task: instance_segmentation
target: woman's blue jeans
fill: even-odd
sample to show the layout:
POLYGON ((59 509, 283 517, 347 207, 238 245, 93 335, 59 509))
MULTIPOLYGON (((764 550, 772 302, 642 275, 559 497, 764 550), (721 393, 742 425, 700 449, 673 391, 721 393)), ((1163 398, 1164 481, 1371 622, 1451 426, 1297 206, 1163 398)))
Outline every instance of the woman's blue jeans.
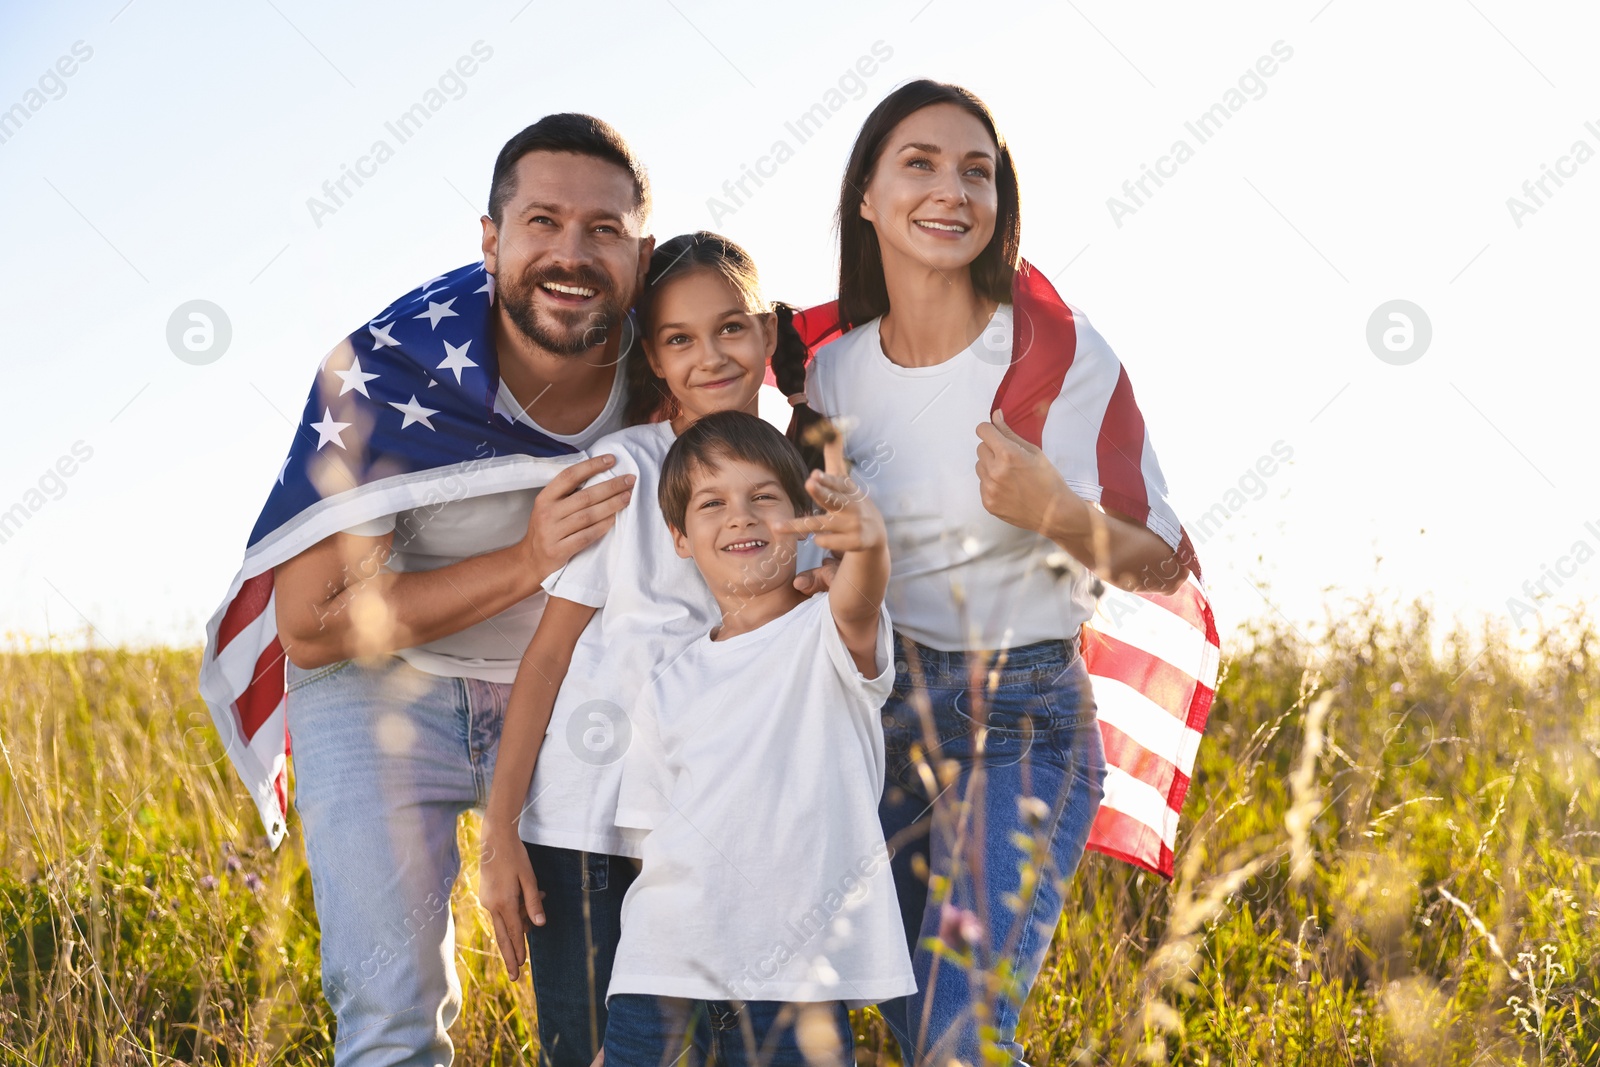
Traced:
POLYGON ((1061 914, 1065 885, 1077 867, 1103 794, 1104 753, 1088 676, 1074 640, 1036 643, 1000 653, 939 652, 896 634, 896 685, 884 708, 887 773, 881 815, 919 992, 880 1005, 908 1065, 995 1062, 982 1054, 986 1045, 1022 1063, 1016 1032, 1019 1015, 1042 964, 1061 914), (916 873, 918 855, 927 864, 923 876, 916 873))

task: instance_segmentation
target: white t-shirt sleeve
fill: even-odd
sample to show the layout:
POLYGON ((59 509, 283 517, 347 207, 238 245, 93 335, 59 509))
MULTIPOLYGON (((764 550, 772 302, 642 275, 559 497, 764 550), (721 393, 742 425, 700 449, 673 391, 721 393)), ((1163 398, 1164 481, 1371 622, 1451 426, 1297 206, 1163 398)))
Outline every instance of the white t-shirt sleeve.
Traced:
MULTIPOLYGON (((636 493, 627 506, 619 513, 613 526, 601 539, 582 550, 548 576, 541 585, 549 595, 596 608, 605 606, 614 578, 618 571, 619 556, 633 540, 623 534, 623 527, 639 521, 638 508, 644 495, 636 493)), ((637 463, 622 448, 600 448, 593 455, 613 454, 617 461, 611 469, 598 474, 585 483, 585 488, 622 475, 639 473, 637 463)), ((653 498, 645 503, 655 506, 653 498)))
MULTIPOLYGON (((876 711, 888 697, 893 688, 895 675, 892 666, 892 628, 887 605, 880 606, 875 654, 875 674, 871 677, 862 674, 857 667, 854 658, 845 644, 832 614, 830 602, 820 613, 823 632, 822 641, 836 670, 850 689, 859 693, 876 711)), ((818 594, 825 600, 829 594, 818 594)))
POLYGON ((672 776, 666 762, 657 714, 659 688, 650 682, 641 694, 630 720, 632 732, 622 763, 615 818, 616 826, 652 831, 671 811, 672 776))

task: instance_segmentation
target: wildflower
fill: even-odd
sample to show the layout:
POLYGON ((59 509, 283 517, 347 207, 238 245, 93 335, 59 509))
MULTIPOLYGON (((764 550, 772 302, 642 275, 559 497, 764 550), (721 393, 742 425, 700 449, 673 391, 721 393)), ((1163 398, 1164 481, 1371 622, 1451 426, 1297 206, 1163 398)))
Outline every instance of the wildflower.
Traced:
POLYGON ((250 872, 245 875, 244 881, 245 887, 252 892, 256 892, 260 890, 262 886, 261 880, 256 873, 250 872))
POLYGON ((983 929, 978 917, 972 911, 946 903, 941 906, 939 937, 947 946, 958 952, 964 952, 982 940, 983 929))
POLYGON ((1033 796, 1018 797, 1018 806, 1021 813, 1030 826, 1037 826, 1043 823, 1050 815, 1050 806, 1041 798, 1033 796))
POLYGON ((242 865, 238 856, 230 853, 225 860, 225 867, 230 872, 235 872, 239 870, 242 865))
POLYGON ((218 884, 217 878, 210 874, 200 877, 198 884, 201 889, 209 891, 215 890, 218 884))

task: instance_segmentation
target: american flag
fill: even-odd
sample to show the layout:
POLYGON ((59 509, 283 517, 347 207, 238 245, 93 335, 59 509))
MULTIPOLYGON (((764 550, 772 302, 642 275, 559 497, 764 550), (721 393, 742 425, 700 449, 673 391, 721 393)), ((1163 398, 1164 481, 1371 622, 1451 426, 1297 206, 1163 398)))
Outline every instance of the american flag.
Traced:
MULTIPOLYGON (((1016 272, 1012 293, 1013 351, 993 405, 1019 435, 1056 456, 1072 456, 1062 476, 1080 496, 1143 522, 1172 547, 1188 572, 1184 586, 1171 596, 1107 589, 1082 637, 1083 656, 1091 678, 1108 763, 1104 797, 1087 846, 1171 879, 1177 826, 1214 692, 1220 662, 1218 636, 1192 544, 1167 498, 1167 489, 1125 368, 1095 332, 1080 333, 1074 314, 1045 276, 1024 261, 1016 272)), ((836 301, 795 314, 794 324, 812 352, 850 327, 840 323, 836 301)))
POLYGON ((426 281, 351 334, 321 361, 290 449, 249 538, 241 567, 209 622, 199 684, 229 756, 256 803, 273 848, 286 834, 288 742, 285 713, 285 659, 275 620, 272 569, 334 533, 383 516, 492 493, 543 486, 579 453, 523 423, 499 399, 499 378, 491 325, 494 280, 479 262, 426 281))

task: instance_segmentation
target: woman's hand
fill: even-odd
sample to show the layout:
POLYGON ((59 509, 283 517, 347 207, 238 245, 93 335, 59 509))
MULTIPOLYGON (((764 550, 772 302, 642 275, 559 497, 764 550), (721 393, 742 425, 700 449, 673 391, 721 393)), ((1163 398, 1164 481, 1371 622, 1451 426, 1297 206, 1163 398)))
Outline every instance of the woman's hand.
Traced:
POLYGON ((1044 535, 1108 583, 1126 591, 1171 594, 1184 584, 1187 572, 1179 556, 1160 536, 1130 517, 1093 508, 1073 492, 1041 449, 1015 434, 997 409, 992 423, 980 424, 977 468, 982 503, 989 512, 1009 524, 1044 535))
POLYGON ((994 410, 991 423, 979 424, 976 432, 980 439, 976 469, 980 483, 980 498, 986 510, 996 517, 1014 526, 1047 536, 1062 527, 1086 526, 1087 505, 1071 491, 1053 464, 1038 447, 1018 436, 1006 423, 1002 411, 994 410))
POLYGON ((486 829, 481 843, 479 890, 480 903, 490 912, 495 939, 510 978, 515 981, 527 956, 526 933, 530 925, 543 926, 545 921, 542 905, 543 893, 539 888, 525 849, 514 828, 498 831, 486 829))

